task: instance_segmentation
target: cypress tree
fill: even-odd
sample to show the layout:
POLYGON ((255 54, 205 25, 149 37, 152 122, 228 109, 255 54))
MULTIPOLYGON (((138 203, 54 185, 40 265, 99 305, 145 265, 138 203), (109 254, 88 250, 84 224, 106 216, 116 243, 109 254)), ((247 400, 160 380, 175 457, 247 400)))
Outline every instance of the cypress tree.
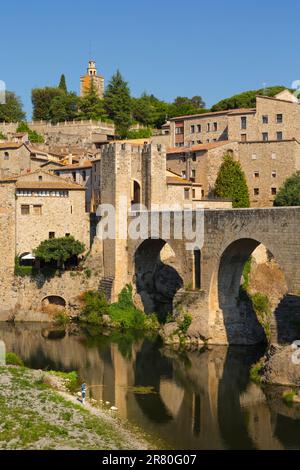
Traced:
POLYGON ((110 118, 115 122, 116 130, 117 134, 121 137, 126 137, 131 124, 131 100, 130 91, 127 82, 123 78, 121 74, 118 70, 112 77, 108 85, 105 93, 104 102, 104 106, 107 113, 110 118))
POLYGON ((216 180, 214 193, 218 197, 223 198, 227 198, 232 199, 233 207, 235 208, 250 207, 249 193, 245 175, 243 171, 239 162, 234 160, 233 156, 229 155, 225 155, 216 180))
POLYGON ((300 206, 300 171, 297 171, 295 174, 288 178, 280 189, 274 201, 274 206, 300 206))
POLYGON ((67 88, 65 76, 66 75, 62 74, 60 80, 58 88, 60 89, 66 93, 67 93, 67 88))

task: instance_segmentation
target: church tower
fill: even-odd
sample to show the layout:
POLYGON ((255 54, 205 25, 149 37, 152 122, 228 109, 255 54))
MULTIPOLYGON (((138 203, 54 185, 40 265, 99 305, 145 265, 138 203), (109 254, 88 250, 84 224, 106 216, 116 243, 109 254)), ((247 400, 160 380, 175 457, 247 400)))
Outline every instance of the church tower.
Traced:
POLYGON ((100 75, 98 75, 96 66, 96 62, 92 60, 90 60, 88 64, 87 73, 86 75, 80 77, 80 96, 82 97, 86 93, 89 91, 91 80, 93 83, 98 96, 102 99, 104 95, 104 77, 100 75))

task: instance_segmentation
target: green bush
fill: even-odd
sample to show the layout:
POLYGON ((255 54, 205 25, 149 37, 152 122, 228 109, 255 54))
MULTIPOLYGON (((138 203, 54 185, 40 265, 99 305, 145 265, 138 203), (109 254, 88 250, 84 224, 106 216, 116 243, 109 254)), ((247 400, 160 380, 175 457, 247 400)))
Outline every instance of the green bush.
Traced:
POLYGON ((262 361, 259 361, 259 362, 253 365, 250 370, 250 378, 253 382, 257 383, 261 383, 262 379, 262 375, 261 374, 263 368, 263 364, 262 361))
POLYGON ((141 139, 145 138, 146 139, 151 137, 152 135, 152 129, 150 128, 141 128, 143 129, 133 130, 129 130, 127 133, 127 139, 141 139))
POLYGON ((49 371, 50 374, 59 377, 63 379, 67 389, 71 392, 75 392, 78 388, 79 384, 78 377, 78 375, 76 371, 68 372, 69 373, 57 371, 49 371))
POLYGON ((10 352, 8 353, 6 353, 6 364, 9 365, 14 365, 23 367, 24 366, 24 362, 23 361, 17 354, 10 352))
POLYGON ((185 314, 183 318, 179 323, 179 327, 180 331, 184 334, 186 334, 192 322, 192 316, 188 314, 185 314))
POLYGON ((88 291, 83 295, 84 307, 80 319, 81 322, 94 325, 102 325, 103 321, 102 316, 108 314, 108 309, 109 305, 104 295, 96 291, 88 291))
POLYGON ((258 319, 258 320, 264 329, 268 341, 270 341, 271 330, 270 329, 270 320, 271 314, 270 305, 268 297, 264 294, 261 293, 257 293, 251 296, 251 298, 253 307, 258 319))
POLYGON ((7 140, 7 136, 5 135, 0 131, 0 139, 3 140, 7 140))
POLYGON ((63 327, 67 326, 70 322, 70 318, 66 312, 65 311, 61 311, 56 314, 54 318, 54 322, 57 326, 61 326, 63 327))
POLYGON ((29 127, 26 122, 22 122, 18 125, 17 132, 21 132, 28 133, 28 137, 30 142, 33 143, 44 143, 44 137, 33 130, 29 128, 29 127))
POLYGON ((87 268, 84 270, 84 273, 87 278, 91 278, 92 274, 92 273, 91 269, 87 268))
POLYGON ((287 391, 283 392, 282 397, 283 401, 287 404, 292 404, 294 401, 294 397, 297 395, 295 391, 289 390, 291 391, 287 391))

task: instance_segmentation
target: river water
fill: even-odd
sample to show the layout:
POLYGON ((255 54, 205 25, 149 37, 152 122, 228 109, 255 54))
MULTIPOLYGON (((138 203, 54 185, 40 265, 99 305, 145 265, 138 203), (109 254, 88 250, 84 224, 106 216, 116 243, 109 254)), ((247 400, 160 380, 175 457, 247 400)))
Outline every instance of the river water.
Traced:
POLYGON ((77 370, 81 380, 87 382, 89 393, 93 399, 107 401, 117 407, 120 417, 128 420, 140 428, 163 448, 180 449, 300 449, 300 405, 288 406, 281 401, 279 388, 271 387, 263 390, 249 381, 249 369, 265 352, 257 347, 215 347, 202 351, 175 352, 162 346, 158 338, 147 338, 128 333, 124 335, 101 336, 93 330, 49 335, 49 325, 33 324, 11 324, 1 323, 0 328, 0 340, 5 342, 7 351, 18 353, 28 367, 66 371, 77 370))

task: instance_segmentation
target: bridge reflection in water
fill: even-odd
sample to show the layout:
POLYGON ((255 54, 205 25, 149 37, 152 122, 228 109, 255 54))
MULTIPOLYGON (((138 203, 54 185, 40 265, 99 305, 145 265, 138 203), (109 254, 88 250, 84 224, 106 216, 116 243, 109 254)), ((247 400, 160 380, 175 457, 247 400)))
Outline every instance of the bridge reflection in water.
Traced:
POLYGON ((264 390, 249 381, 249 369, 264 352, 257 347, 229 347, 221 346, 202 351, 178 353, 162 348, 157 339, 129 338, 124 336, 113 338, 87 335, 82 332, 72 335, 58 336, 54 339, 45 339, 45 325, 29 324, 16 325, 0 324, 0 339, 5 341, 7 350, 19 354, 30 367, 70 371, 77 370, 80 376, 89 386, 93 398, 110 402, 118 408, 120 416, 137 424, 147 433, 166 447, 181 449, 266 449, 300 448, 300 408, 288 408, 273 390, 264 390), (149 393, 148 387, 153 387, 153 393, 149 393))

